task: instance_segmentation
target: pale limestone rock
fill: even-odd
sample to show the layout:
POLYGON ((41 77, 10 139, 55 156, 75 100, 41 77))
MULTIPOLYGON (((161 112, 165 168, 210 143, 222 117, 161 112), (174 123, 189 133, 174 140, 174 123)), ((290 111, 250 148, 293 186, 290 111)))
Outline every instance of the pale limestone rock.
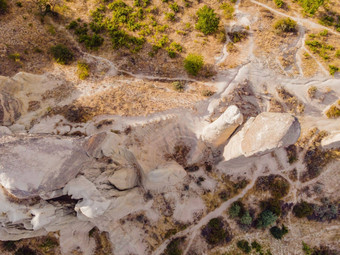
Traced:
POLYGON ((0 125, 4 125, 7 126, 11 125, 18 119, 19 119, 22 113, 22 104, 20 101, 9 94, 4 92, 3 92, 1 93, 0 94, 0 125))
POLYGON ((89 159, 82 145, 83 143, 81 139, 67 137, 52 136, 22 135, 16 136, 4 136, 0 137, 0 170, 0 184, 9 192, 13 195, 19 198, 27 198, 37 196, 63 188, 67 182, 74 178, 79 172, 89 161, 89 159))
POLYGON ((4 126, 0 126, 0 136, 11 135, 13 134, 11 130, 8 128, 4 126))
POLYGON ((266 112, 259 114, 254 120, 253 118, 249 119, 240 132, 239 132, 231 139, 224 149, 223 155, 226 161, 232 159, 244 156, 246 157, 262 155, 270 152, 278 148, 288 146, 296 142, 300 135, 300 125, 297 119, 292 115, 285 113, 277 113, 266 112))
POLYGON ((182 166, 175 162, 170 162, 170 163, 163 165, 162 165, 155 169, 149 172, 146 177, 145 186, 148 189, 155 189, 164 188, 168 186, 176 185, 176 184, 181 182, 185 178, 187 174, 185 170, 184 170, 182 166))
POLYGON ((202 137, 205 141, 214 145, 218 146, 226 142, 231 135, 235 130, 243 121, 243 117, 238 107, 234 105, 230 105, 225 111, 219 118, 204 128, 202 137))
POLYGON ((117 170, 116 170, 113 175, 108 178, 109 182, 119 189, 119 190, 123 190, 130 189, 136 186, 137 182, 137 176, 135 170, 130 168, 125 168, 117 170))
POLYGON ((120 138, 117 134, 110 132, 104 132, 91 136, 88 140, 86 149, 89 155, 96 158, 100 158, 104 156, 110 157, 111 156, 115 153, 117 153, 119 149, 120 138))
POLYGON ((332 133, 323 139, 322 138, 321 145, 324 150, 325 149, 339 149, 340 147, 340 132, 336 132, 332 133))

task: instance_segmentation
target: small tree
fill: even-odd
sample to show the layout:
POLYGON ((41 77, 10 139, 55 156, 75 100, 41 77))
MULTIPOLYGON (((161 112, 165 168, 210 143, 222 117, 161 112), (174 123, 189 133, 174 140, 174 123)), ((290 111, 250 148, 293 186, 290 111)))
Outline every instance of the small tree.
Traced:
POLYGON ((246 211, 242 217, 241 216, 240 223, 246 226, 250 226, 252 224, 252 220, 253 220, 248 211, 246 211))
POLYGON ((288 233, 288 228, 287 230, 286 226, 282 225, 282 228, 280 228, 276 226, 275 226, 271 228, 270 227, 270 232, 273 236, 275 238, 279 240, 282 239, 283 236, 288 233))
POLYGON ((270 225, 274 223, 277 219, 277 216, 272 212, 268 210, 265 210, 260 214, 258 219, 257 220, 257 228, 265 228, 270 225))
POLYGON ((217 16, 213 9, 205 5, 204 7, 200 8, 197 12, 198 20, 196 24, 196 29, 197 29, 204 33, 205 35, 214 33, 215 32, 218 30, 218 27, 220 19, 217 16))
POLYGON ((54 59, 55 59, 57 63, 64 65, 70 64, 73 61, 74 57, 73 53, 65 46, 61 44, 57 44, 59 45, 52 46, 50 49, 54 59))
POLYGON ((194 54, 188 54, 184 61, 184 67, 189 74, 194 75, 196 76, 202 67, 203 67, 204 63, 203 56, 194 54))

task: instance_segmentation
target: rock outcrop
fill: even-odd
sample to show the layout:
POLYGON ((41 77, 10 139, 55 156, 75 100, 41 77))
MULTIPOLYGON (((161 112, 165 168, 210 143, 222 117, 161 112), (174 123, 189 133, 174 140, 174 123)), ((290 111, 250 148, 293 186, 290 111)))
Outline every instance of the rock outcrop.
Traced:
POLYGON ((340 147, 340 132, 335 132, 333 133, 332 133, 326 137, 321 141, 321 145, 323 149, 339 149, 340 147))
POLYGON ((57 136, 22 135, 20 136, 4 136, 0 137, 0 184, 9 192, 18 198, 29 198, 43 195, 63 188, 67 182, 74 178, 78 174, 82 167, 88 163, 89 159, 83 146, 83 140, 76 138, 61 137, 57 136))
POLYGON ((137 185, 137 175, 134 169, 128 168, 121 168, 123 169, 116 170, 113 175, 108 178, 108 181, 118 189, 121 190, 131 189, 137 185))
POLYGON ((224 113, 216 120, 204 128, 202 138, 207 142, 214 145, 214 146, 218 146, 226 142, 231 135, 235 130, 243 121, 243 117, 238 107, 234 105, 228 107, 224 113))
POLYGON ((275 149, 293 144, 296 142, 300 135, 300 125, 297 119, 292 115, 285 113, 277 113, 265 112, 260 114, 255 118, 250 118, 245 124, 241 131, 232 137, 224 149, 223 155, 226 161, 235 158, 243 156, 247 157, 263 155, 272 151, 275 149))
POLYGON ((13 124, 21 115, 22 107, 22 103, 17 99, 11 96, 10 94, 2 92, 1 94, 0 92, 0 125, 8 126, 13 124))

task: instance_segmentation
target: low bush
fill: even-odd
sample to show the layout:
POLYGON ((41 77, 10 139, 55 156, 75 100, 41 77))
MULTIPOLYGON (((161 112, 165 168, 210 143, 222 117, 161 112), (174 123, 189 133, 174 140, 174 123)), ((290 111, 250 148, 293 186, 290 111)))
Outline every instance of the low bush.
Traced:
POLYGON ((322 6, 324 4, 324 0, 298 0, 298 1, 302 7, 305 13, 309 14, 310 15, 314 15, 316 13, 320 6, 322 6))
POLYGON ((223 243, 230 240, 231 236, 228 231, 227 228, 221 218, 212 218, 208 223, 202 230, 201 235, 204 237, 208 244, 215 246, 223 243))
POLYGON ((339 72, 339 68, 338 67, 333 65, 329 65, 329 71, 330 75, 333 75, 337 72, 339 72))
POLYGON ((50 50, 54 59, 55 59, 57 63, 64 65, 70 64, 73 61, 74 57, 73 53, 65 46, 61 44, 57 44, 57 45, 51 47, 50 50))
POLYGON ((329 118, 336 118, 340 117, 340 110, 336 105, 332 105, 326 112, 326 116, 329 118))
POLYGON ((198 19, 195 27, 206 35, 211 34, 217 31, 220 19, 219 18, 214 11, 214 10, 206 5, 204 7, 200 8, 197 12, 198 19))
POLYGON ((203 66, 204 65, 204 61, 202 56, 201 55, 193 54, 188 54, 188 55, 184 60, 184 67, 187 72, 192 75, 196 76, 203 66))
POLYGON ((301 218, 306 217, 312 215, 313 211, 313 207, 312 204, 310 204, 304 201, 301 202, 296 204, 293 208, 293 213, 296 217, 301 218))
POLYGON ((180 92, 184 91, 184 85, 183 83, 179 81, 176 81, 172 83, 173 89, 180 92))
POLYGON ((269 200, 262 201, 260 202, 260 206, 262 210, 268 210, 272 212, 277 216, 280 216, 282 211, 281 206, 281 204, 279 200, 275 199, 267 199, 269 200))
POLYGON ((172 11, 176 13, 179 12, 179 7, 177 3, 175 2, 169 5, 169 6, 172 11))
POLYGON ((270 232, 274 238, 279 240, 282 239, 283 236, 288 233, 288 228, 287 230, 286 226, 282 225, 282 228, 280 228, 276 226, 275 226, 271 228, 270 227, 270 232))
POLYGON ((260 253, 262 249, 262 247, 256 240, 252 242, 251 245, 252 249, 255 249, 255 251, 260 253))
POLYGON ((16 250, 17 246, 16 248, 16 245, 14 241, 3 241, 2 244, 3 249, 7 251, 12 251, 16 250))
POLYGON ((243 203, 240 201, 237 201, 233 202, 229 208, 228 212, 230 217, 232 218, 241 217, 243 216, 245 210, 244 207, 243 203))
POLYGON ((297 31, 297 23, 293 20, 289 18, 283 18, 281 19, 280 19, 274 23, 274 28, 278 33, 282 33, 295 32, 297 31))
POLYGON ((248 33, 245 31, 236 31, 238 32, 234 31, 236 32, 229 32, 228 35, 232 42, 235 43, 239 42, 245 39, 246 38, 247 38, 248 33))
POLYGON ((8 5, 6 0, 0 0, 0 15, 6 13, 8 9, 8 5))
POLYGON ((274 0, 275 5, 279 8, 283 7, 284 3, 282 0, 274 0))
POLYGON ((247 254, 251 252, 251 246, 250 246, 248 241, 244 240, 239 240, 237 243, 237 247, 245 253, 247 253, 247 254))
POLYGON ((175 13, 171 12, 167 12, 169 13, 165 13, 165 16, 167 20, 171 21, 175 21, 175 13))
POLYGON ((231 19, 233 18, 234 8, 231 4, 227 3, 223 3, 222 5, 221 3, 220 9, 224 10, 223 11, 224 17, 226 19, 231 19))
POLYGON ((89 73, 90 69, 89 65, 85 62, 78 61, 80 62, 77 63, 77 67, 78 71, 77 69, 79 79, 84 80, 88 77, 89 77, 89 73))

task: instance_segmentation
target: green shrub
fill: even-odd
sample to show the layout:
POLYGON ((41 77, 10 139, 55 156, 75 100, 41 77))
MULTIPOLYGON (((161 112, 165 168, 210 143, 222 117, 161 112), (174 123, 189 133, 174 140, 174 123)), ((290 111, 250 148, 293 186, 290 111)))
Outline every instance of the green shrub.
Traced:
POLYGON ((339 69, 338 67, 333 65, 329 65, 329 71, 330 75, 333 75, 340 70, 339 69))
POLYGON ((85 62, 78 61, 77 66, 78 71, 77 69, 77 71, 79 79, 84 80, 88 77, 89 77, 89 73, 90 69, 89 65, 85 62))
POLYGON ((277 219, 277 217, 272 211, 268 210, 264 210, 259 216, 257 220, 256 228, 265 228, 274 223, 277 219))
POLYGON ((262 249, 261 245, 255 240, 251 243, 252 250, 253 249, 257 250, 255 251, 258 252, 260 253, 262 249))
POLYGON ((175 13, 169 12, 164 14, 166 15, 165 16, 167 20, 171 21, 175 21, 175 13))
POLYGON ((172 58, 176 57, 176 53, 182 52, 182 46, 179 44, 175 42, 172 42, 169 47, 166 48, 167 51, 169 56, 172 58))
POLYGON ((271 228, 270 227, 270 232, 275 239, 280 239, 278 240, 282 239, 283 236, 288 233, 288 229, 283 225, 282 224, 282 228, 280 228, 276 226, 275 226, 271 228))
POLYGON ((0 0, 0 15, 6 13, 8 9, 8 5, 6 0, 0 0))
POLYGON ((183 83, 179 81, 176 81, 172 83, 173 89, 177 91, 182 92, 184 89, 184 85, 183 83))
POLYGON ((323 5, 324 4, 324 0, 298 0, 300 4, 304 10, 304 12, 311 15, 315 14, 319 7, 323 5))
POLYGON ((279 8, 283 7, 284 3, 282 0, 274 0, 275 5, 279 8))
POLYGON ((215 246, 224 242, 228 239, 231 238, 221 218, 212 218, 208 223, 202 230, 201 235, 204 237, 208 244, 215 246))
POLYGON ((2 244, 3 249, 7 251, 12 251, 16 250, 17 246, 16 248, 16 245, 14 241, 3 241, 2 244))
POLYGON ((239 42, 246 38, 248 34, 246 31, 236 31, 238 32, 234 31, 236 32, 229 32, 228 35, 232 42, 235 43, 239 42))
POLYGON ((241 201, 236 201, 234 202, 233 202, 229 208, 228 212, 230 217, 232 218, 241 217, 243 215, 244 211, 244 206, 241 201))
POLYGON ((167 255, 179 255, 183 254, 183 252, 181 248, 180 249, 180 245, 183 240, 183 238, 175 238, 169 243, 165 250, 164 254, 167 255))
POLYGON ((253 220, 248 211, 247 210, 241 218, 240 217, 240 222, 242 225, 249 226, 251 225, 253 220))
POLYGON ((169 6, 172 11, 176 13, 179 12, 179 7, 177 3, 175 2, 169 5, 169 6))
POLYGON ((248 241, 244 240, 239 240, 237 243, 237 247, 243 251, 243 252, 248 254, 249 253, 251 252, 251 246, 250 246, 248 241))
POLYGON ((340 50, 337 50, 335 54, 336 57, 339 58, 340 58, 340 50))
POLYGON ((281 208, 280 201, 274 198, 275 199, 269 199, 265 201, 261 201, 260 204, 260 208, 261 206, 262 210, 268 210, 272 212, 277 216, 280 216, 281 214, 281 208))
POLYGON ((313 209, 312 205, 304 201, 301 202, 296 204, 293 208, 293 213, 296 217, 301 218, 309 216, 313 213, 313 209))
POLYGON ((310 246, 303 242, 302 243, 302 250, 304 251, 305 255, 312 255, 313 251, 312 247, 311 249, 310 246))
POLYGON ((328 30, 324 30, 318 34, 321 36, 327 36, 328 34, 328 30))
POLYGON ((198 20, 195 27, 206 35, 211 34, 217 31, 220 19, 217 16, 213 9, 205 5, 204 7, 200 8, 197 12, 198 20))
POLYGON ((196 76, 203 66, 204 64, 203 56, 194 54, 188 54, 188 55, 184 60, 184 67, 189 74, 196 76))
POLYGON ((53 57, 57 63, 64 65, 70 64, 73 61, 74 57, 73 53, 65 46, 61 44, 56 44, 58 45, 53 46, 50 48, 50 52, 51 52, 53 57))
POLYGON ((282 18, 275 22, 274 27, 277 32, 280 33, 296 32, 297 30, 297 23, 293 20, 289 18, 282 18))
POLYGON ((233 16, 234 11, 234 7, 230 4, 228 3, 224 3, 220 5, 220 9, 224 10, 223 11, 224 17, 226 19, 231 19, 233 16))

